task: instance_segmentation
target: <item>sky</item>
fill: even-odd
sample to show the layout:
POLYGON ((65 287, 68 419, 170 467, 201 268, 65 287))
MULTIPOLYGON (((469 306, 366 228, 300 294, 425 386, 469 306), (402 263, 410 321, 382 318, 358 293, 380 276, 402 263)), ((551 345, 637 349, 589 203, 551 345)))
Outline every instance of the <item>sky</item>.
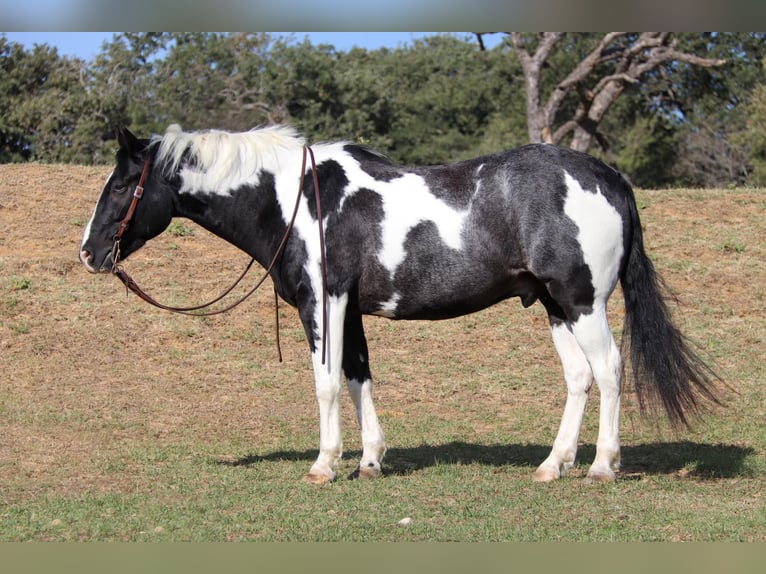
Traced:
MULTIPOLYGON (((403 46, 410 45, 413 41, 436 33, 434 32, 273 32, 274 35, 292 36, 296 41, 301 41, 307 36, 312 44, 324 43, 333 45, 338 51, 346 51, 355 46, 372 50, 384 47, 392 49, 403 46)), ((7 39, 22 45, 27 49, 32 49, 35 44, 47 44, 58 49, 59 55, 80 57, 85 60, 90 60, 100 53, 103 42, 111 40, 115 32, 4 32, 7 39)), ((489 48, 501 40, 501 33, 485 37, 485 43, 489 48)), ((469 32, 453 32, 459 36, 470 36, 469 32)))

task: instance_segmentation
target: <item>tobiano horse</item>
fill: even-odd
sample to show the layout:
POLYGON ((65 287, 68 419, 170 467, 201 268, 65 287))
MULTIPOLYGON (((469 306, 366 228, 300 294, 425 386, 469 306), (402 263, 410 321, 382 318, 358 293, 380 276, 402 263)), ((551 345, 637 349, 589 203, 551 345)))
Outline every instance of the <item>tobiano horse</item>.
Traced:
POLYGON ((720 379, 697 355, 674 323, 664 300, 664 287, 644 249, 641 224, 631 185, 616 171, 591 156, 553 145, 532 145, 447 165, 402 166, 367 148, 344 141, 311 145, 288 126, 267 126, 239 134, 213 130, 185 132, 176 124, 154 140, 138 139, 126 129, 118 130, 117 165, 105 185, 82 239, 79 257, 89 272, 113 272, 118 263, 163 231, 174 217, 186 217, 249 254, 267 270, 280 297, 298 310, 311 352, 319 412, 319 453, 304 480, 318 484, 335 479, 342 448, 339 397, 344 376, 357 413, 363 448, 357 476, 367 479, 381 475, 386 443, 373 401, 373 385, 362 318, 365 314, 397 319, 447 319, 474 312, 515 296, 526 308, 539 301, 547 311, 553 342, 563 365, 567 396, 560 427, 548 457, 535 469, 534 480, 557 480, 574 464, 588 393, 595 379, 600 395, 599 426, 595 457, 587 475, 590 480, 614 480, 620 463, 619 424, 623 354, 630 359, 636 394, 643 411, 662 406, 673 423, 685 423, 708 399, 717 402, 714 387, 720 379), (607 320, 607 303, 619 280, 624 294, 625 314, 622 348, 618 348, 607 320), (316 161, 306 166, 306 149, 316 161))

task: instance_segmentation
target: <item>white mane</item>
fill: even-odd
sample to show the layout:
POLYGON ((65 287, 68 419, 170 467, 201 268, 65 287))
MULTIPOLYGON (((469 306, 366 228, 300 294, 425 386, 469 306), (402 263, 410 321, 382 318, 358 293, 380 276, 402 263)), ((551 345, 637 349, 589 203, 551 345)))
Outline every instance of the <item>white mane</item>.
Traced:
POLYGON ((201 192, 225 194, 246 183, 257 184, 259 172, 264 169, 274 172, 279 171, 281 155, 301 149, 305 141, 292 126, 276 125, 258 128, 246 132, 236 133, 217 130, 210 130, 195 132, 184 132, 179 125, 174 124, 168 127, 164 135, 159 141, 157 160, 170 174, 178 171, 182 181, 181 192, 201 192))

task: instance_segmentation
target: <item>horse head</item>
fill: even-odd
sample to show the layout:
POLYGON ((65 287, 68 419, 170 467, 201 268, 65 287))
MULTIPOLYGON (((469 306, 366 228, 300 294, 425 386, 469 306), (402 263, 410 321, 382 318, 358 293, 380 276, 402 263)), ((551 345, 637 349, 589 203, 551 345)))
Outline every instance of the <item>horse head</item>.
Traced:
POLYGON ((169 181, 163 176, 160 166, 151 166, 157 148, 149 140, 136 138, 127 128, 119 128, 116 133, 119 146, 116 156, 117 164, 107 181, 84 233, 79 254, 80 259, 88 271, 93 273, 110 272, 121 258, 125 258, 140 248, 150 239, 162 232, 169 224, 172 218, 174 205, 169 181))

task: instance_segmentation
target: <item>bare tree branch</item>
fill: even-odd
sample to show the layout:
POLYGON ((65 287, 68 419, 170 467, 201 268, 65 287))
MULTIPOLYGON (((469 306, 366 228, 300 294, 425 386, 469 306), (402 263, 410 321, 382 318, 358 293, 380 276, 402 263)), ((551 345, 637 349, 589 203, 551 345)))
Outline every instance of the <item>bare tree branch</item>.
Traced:
POLYGON ((521 33, 509 33, 512 45, 518 56, 525 78, 528 130, 530 142, 560 143, 568 134, 573 134, 571 146, 586 152, 595 138, 605 146, 606 138, 598 132, 598 126, 607 111, 628 85, 639 83, 644 75, 671 62, 682 62, 696 66, 713 67, 723 65, 726 60, 705 58, 677 49, 677 42, 669 32, 643 32, 630 42, 623 41, 631 35, 625 32, 611 32, 604 35, 597 44, 551 92, 544 105, 541 93, 541 76, 545 64, 563 37, 562 33, 545 32, 539 35, 533 54, 521 33), (573 91, 578 94, 579 104, 573 116, 556 128, 555 123, 563 102, 573 91), (612 64, 613 70, 600 77, 594 77, 596 67, 612 64))
POLYGON ((592 92, 597 93, 601 91, 607 83, 612 82, 622 82, 630 84, 635 84, 639 83, 639 79, 629 74, 625 73, 617 73, 605 77, 599 80, 598 84, 592 89, 592 92))
POLYGON ((525 78, 526 97, 528 121, 528 133, 532 142, 548 141, 550 128, 540 104, 540 78, 542 67, 555 46, 564 37, 562 33, 547 32, 540 35, 538 44, 534 55, 530 55, 525 44, 523 34, 515 33, 510 33, 512 45, 516 51, 523 69, 525 78))

